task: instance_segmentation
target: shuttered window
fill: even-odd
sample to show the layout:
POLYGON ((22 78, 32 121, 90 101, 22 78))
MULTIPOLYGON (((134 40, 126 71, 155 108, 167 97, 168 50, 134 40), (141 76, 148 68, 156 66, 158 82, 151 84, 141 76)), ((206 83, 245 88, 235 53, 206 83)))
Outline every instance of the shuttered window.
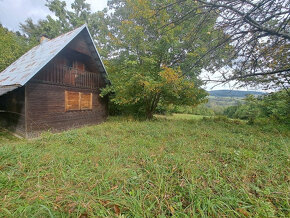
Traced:
POLYGON ((80 93, 78 92, 65 91, 65 110, 68 111, 76 110, 80 110, 80 105, 79 101, 80 97, 80 93))
POLYGON ((69 111, 84 110, 88 110, 92 109, 92 93, 73 92, 69 91, 65 91, 65 111, 69 111))
POLYGON ((81 110, 93 109, 92 108, 92 93, 80 93, 80 106, 81 110))

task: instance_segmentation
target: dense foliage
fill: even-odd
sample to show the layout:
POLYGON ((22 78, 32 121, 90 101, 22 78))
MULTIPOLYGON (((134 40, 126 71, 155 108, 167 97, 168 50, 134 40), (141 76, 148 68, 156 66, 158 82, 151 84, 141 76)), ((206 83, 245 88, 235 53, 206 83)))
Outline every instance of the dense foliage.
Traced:
POLYGON ((208 107, 205 102, 196 106, 187 106, 181 105, 183 106, 178 105, 174 105, 172 104, 167 107, 163 108, 163 107, 158 108, 158 112, 162 114, 173 114, 171 113, 186 114, 198 115, 207 116, 212 116, 216 115, 216 113, 214 109, 208 107))
POLYGON ((35 44, 19 33, 19 32, 15 33, 5 28, 0 24, 0 72, 2 71, 21 56, 35 44))
POLYGON ((273 93, 263 96, 255 97, 252 95, 247 96, 245 99, 245 103, 234 106, 228 107, 224 112, 224 114, 231 118, 236 118, 250 120, 248 121, 252 122, 257 118, 269 118, 281 122, 286 122, 290 124, 290 98, 288 94, 287 95, 287 90, 277 92, 273 93))
POLYGON ((159 104, 168 104, 195 105, 201 102, 207 94, 202 90, 195 87, 193 82, 182 76, 180 72, 175 71, 171 68, 166 68, 160 69, 160 72, 151 70, 149 65, 141 66, 136 63, 135 64, 131 62, 131 65, 128 64, 125 69, 121 71, 117 70, 114 75, 113 71, 109 77, 113 85, 103 90, 103 94, 113 92, 111 99, 113 103, 123 105, 132 105, 131 112, 139 114, 145 114, 148 119, 153 118, 153 114, 159 104))
MULTIPOLYGON (((113 0, 108 2, 109 8, 113 12, 106 17, 107 23, 108 35, 111 47, 107 50, 109 57, 107 63, 109 71, 109 78, 113 84, 102 93, 113 93, 111 99, 114 103, 122 105, 134 105, 138 111, 144 110, 147 118, 151 118, 158 105, 174 103, 174 104, 195 105, 201 102, 206 95, 205 91, 199 88, 201 83, 198 77, 202 68, 209 63, 201 62, 192 67, 191 63, 199 58, 206 51, 207 42, 219 32, 213 31, 213 26, 216 18, 209 13, 210 19, 196 37, 193 31, 193 25, 197 20, 189 20, 177 26, 173 24, 167 25, 169 20, 174 17, 174 13, 164 10, 159 11, 156 17, 156 6, 164 4, 169 1, 148 1, 113 0)), ((180 9, 177 4, 175 10, 180 9)))

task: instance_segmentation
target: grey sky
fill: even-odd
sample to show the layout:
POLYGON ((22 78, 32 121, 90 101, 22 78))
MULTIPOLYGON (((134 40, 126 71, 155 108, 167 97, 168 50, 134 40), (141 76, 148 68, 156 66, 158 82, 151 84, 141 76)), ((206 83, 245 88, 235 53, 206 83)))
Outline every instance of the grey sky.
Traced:
MULTIPOLYGON (((31 18, 35 21, 46 17, 50 12, 45 5, 46 0, 0 0, 0 23, 9 29, 14 31, 19 30, 19 24, 24 22, 27 18, 31 18)), ((108 0, 87 0, 87 2, 91 4, 92 11, 96 11, 101 10, 106 6, 108 0)), ((68 6, 75 0, 66 0, 68 6)))

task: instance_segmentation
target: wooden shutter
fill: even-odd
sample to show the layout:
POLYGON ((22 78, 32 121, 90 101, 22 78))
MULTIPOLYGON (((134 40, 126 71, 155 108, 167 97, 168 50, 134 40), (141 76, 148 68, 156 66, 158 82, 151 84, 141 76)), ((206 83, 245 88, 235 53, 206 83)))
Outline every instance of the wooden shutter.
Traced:
POLYGON ((80 98, 80 106, 81 110, 85 110, 92 109, 92 93, 81 93, 80 98))
POLYGON ((65 91, 65 110, 68 111, 76 110, 80 110, 80 93, 78 92, 65 91))

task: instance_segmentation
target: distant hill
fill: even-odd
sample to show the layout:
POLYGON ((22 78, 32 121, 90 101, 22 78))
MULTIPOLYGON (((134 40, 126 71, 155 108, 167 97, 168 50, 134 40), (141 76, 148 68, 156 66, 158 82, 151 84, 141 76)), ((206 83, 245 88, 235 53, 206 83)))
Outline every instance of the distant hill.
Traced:
POLYGON ((210 96, 219 97, 238 97, 242 98, 247 97, 245 96, 251 94, 254 95, 262 95, 267 93, 255 91, 248 91, 232 90, 214 90, 212 91, 208 91, 210 94, 210 96))

